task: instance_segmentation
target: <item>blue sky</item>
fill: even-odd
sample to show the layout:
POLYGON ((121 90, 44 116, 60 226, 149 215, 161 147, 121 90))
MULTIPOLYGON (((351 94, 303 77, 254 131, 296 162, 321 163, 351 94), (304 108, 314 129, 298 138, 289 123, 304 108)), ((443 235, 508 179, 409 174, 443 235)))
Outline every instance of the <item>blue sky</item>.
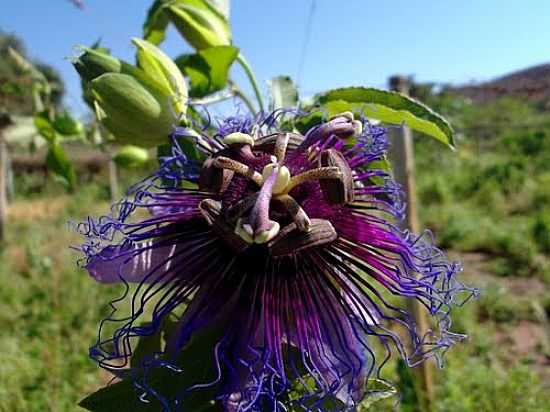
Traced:
MULTIPOLYGON (((395 73, 412 74, 419 80, 457 83, 487 79, 532 65, 550 61, 550 1, 484 0, 440 1, 436 0, 352 1, 316 0, 308 47, 299 86, 302 94, 307 95, 329 88, 348 85, 363 85, 384 87, 388 76, 395 73)), ((0 29, 18 34, 24 39, 31 55, 53 65, 61 72, 68 86, 67 104, 82 113, 85 109, 81 102, 78 78, 66 57, 73 55, 75 44, 89 45, 99 38, 118 56, 132 61, 133 50, 129 40, 131 36, 139 36, 146 11, 152 0, 85 0, 86 9, 80 12, 66 0, 1 0, 0 29)), ((233 0, 231 12, 234 44, 241 49, 253 66, 264 89, 269 78, 279 74, 287 74, 297 78, 311 0, 233 0)), ((189 50, 175 31, 171 31, 163 47, 172 57, 189 50)), ((234 74, 237 79, 243 78, 237 67, 234 74)))

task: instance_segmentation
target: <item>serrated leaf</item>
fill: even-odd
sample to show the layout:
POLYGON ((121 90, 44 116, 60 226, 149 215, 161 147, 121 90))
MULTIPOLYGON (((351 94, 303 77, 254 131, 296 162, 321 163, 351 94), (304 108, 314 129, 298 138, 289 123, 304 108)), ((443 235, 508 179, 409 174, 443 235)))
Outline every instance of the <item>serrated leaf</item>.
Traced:
MULTIPOLYGON (((217 374, 214 363, 214 347, 223 334, 219 328, 209 328, 196 333, 181 351, 176 362, 179 372, 168 368, 154 368, 149 370, 147 374, 147 384, 153 390, 157 391, 170 400, 181 394, 187 388, 194 384, 214 381, 217 374)), ((150 395, 145 398, 150 402, 146 403, 139 399, 142 392, 136 391, 133 381, 129 378, 103 388, 82 400, 79 405, 87 410, 95 412, 116 412, 120 411, 145 412, 159 411, 163 409, 161 403, 150 395)), ((178 406, 183 410, 202 412, 218 410, 212 401, 218 388, 215 386, 194 392, 183 398, 178 406)))
POLYGON ((76 119, 68 112, 64 112, 56 116, 53 123, 53 127, 56 132, 64 136, 73 136, 82 134, 84 130, 82 123, 76 119))
POLYGON ((73 166, 62 147, 58 144, 55 143, 50 145, 48 151, 46 159, 46 164, 48 169, 60 183, 64 185, 69 190, 73 190, 76 183, 76 177, 73 166))
POLYGON ((421 102, 399 93, 372 88, 356 87, 343 88, 331 90, 318 95, 316 99, 318 103, 324 106, 330 103, 334 106, 337 101, 339 111, 352 110, 358 110, 367 117, 377 119, 383 122, 393 124, 405 124, 413 130, 429 135, 449 146, 454 148, 454 131, 448 122, 440 115, 432 110, 421 102))
POLYGON ((197 53, 193 54, 182 55, 175 60, 176 64, 182 72, 189 77, 190 83, 190 96, 197 98, 203 97, 207 95, 221 90, 226 87, 228 79, 229 69, 239 54, 239 49, 231 46, 217 46, 201 50, 197 53))
POLYGON ((298 102, 298 92, 296 87, 294 83, 290 77, 281 75, 273 78, 269 83, 271 91, 273 109, 286 108, 295 107, 298 102))
POLYGON ((365 412, 369 410, 376 403, 383 400, 397 395, 397 389, 392 385, 385 381, 378 379, 369 379, 367 385, 367 391, 365 397, 358 407, 358 412, 365 412))

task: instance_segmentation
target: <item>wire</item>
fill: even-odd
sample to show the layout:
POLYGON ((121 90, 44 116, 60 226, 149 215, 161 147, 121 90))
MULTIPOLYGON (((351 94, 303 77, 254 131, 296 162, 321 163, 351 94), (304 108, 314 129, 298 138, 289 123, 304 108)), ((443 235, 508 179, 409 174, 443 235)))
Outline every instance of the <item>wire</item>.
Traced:
POLYGON ((316 0, 311 0, 311 2, 305 28, 304 40, 302 46, 296 80, 297 85, 301 85, 301 79, 305 63, 305 60, 310 40, 311 35, 311 31, 313 19, 316 7, 316 0))

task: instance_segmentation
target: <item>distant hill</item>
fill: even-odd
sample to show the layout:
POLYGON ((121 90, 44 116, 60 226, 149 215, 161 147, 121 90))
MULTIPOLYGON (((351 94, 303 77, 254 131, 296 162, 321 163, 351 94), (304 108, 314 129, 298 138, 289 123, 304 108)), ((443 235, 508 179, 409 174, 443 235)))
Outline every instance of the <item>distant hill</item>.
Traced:
POLYGON ((451 88, 451 90, 470 98, 475 101, 480 103, 492 101, 499 97, 508 96, 521 98, 537 103, 546 103, 550 102, 550 64, 542 64, 505 75, 496 79, 478 84, 470 84, 451 88))

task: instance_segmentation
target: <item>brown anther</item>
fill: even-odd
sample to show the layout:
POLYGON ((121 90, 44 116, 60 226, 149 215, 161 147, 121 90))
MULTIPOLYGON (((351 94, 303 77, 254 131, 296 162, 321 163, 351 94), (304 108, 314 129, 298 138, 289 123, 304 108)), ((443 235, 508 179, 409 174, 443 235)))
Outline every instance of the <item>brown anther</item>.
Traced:
POLYGON ((341 179, 342 175, 338 167, 318 167, 320 168, 311 169, 299 174, 292 177, 289 182, 286 188, 285 193, 289 193, 293 188, 301 184, 306 182, 318 180, 332 179, 341 179))
POLYGON ((229 246, 237 253, 241 253, 249 247, 249 244, 236 234, 234 233, 235 229, 235 225, 227 222, 221 214, 221 203, 212 199, 204 199, 199 204, 199 210, 202 215, 215 233, 229 246))
POLYGON ((262 185, 263 181, 262 175, 251 168, 237 161, 227 157, 223 156, 219 156, 214 159, 213 164, 216 167, 223 169, 230 170, 234 172, 242 175, 250 179, 260 186, 262 185))
POLYGON ((223 193, 229 185, 234 174, 233 170, 219 168, 214 165, 215 158, 210 157, 204 162, 200 172, 198 185, 200 190, 207 190, 214 193, 219 194, 223 193))
POLYGON ((276 140, 274 151, 274 154, 277 159, 278 162, 281 163, 284 161, 288 144, 290 137, 288 133, 281 133, 283 134, 279 134, 276 140))
POLYGON ((306 213, 296 201, 294 198, 289 195, 282 195, 275 198, 275 199, 283 204, 293 221, 299 230, 306 232, 310 230, 311 226, 311 221, 306 213))
POLYGON ((209 225, 212 225, 215 219, 219 216, 221 209, 221 202, 211 199, 204 199, 199 203, 198 207, 200 212, 205 219, 209 225))
POLYGON ((272 257, 277 257, 289 256, 304 250, 332 242, 337 239, 337 234, 333 226, 328 220, 320 219, 312 219, 310 230, 306 232, 299 230, 294 222, 282 229, 276 237, 268 243, 268 248, 272 257))
POLYGON ((263 136, 257 139, 255 143, 255 149, 267 153, 271 153, 275 154, 277 141, 280 136, 284 135, 288 136, 287 147, 285 148, 294 150, 303 142, 304 138, 302 135, 296 133, 292 133, 277 133, 269 135, 263 136))
POLYGON ((319 158, 319 163, 320 167, 334 167, 338 169, 340 173, 340 176, 335 178, 320 179, 320 185, 326 200, 331 203, 336 204, 344 204, 352 202, 354 199, 354 191, 352 170, 344 157, 339 151, 332 149, 321 151, 319 158))

